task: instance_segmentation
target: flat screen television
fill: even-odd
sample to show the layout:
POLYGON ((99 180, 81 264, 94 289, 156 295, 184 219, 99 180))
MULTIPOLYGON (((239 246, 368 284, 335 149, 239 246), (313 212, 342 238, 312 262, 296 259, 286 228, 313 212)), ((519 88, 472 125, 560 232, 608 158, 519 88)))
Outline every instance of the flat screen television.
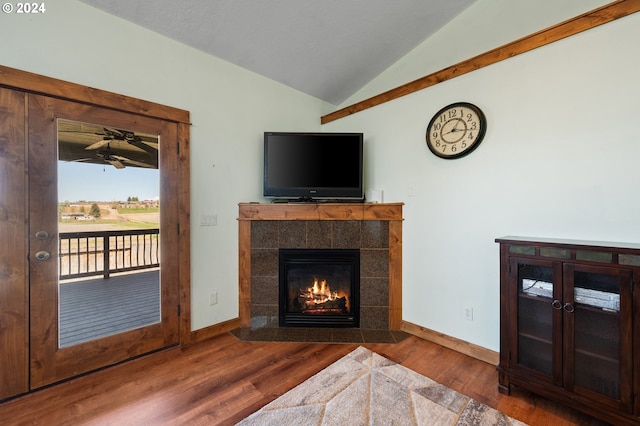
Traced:
POLYGON ((264 197, 303 201, 324 200, 364 200, 363 184, 363 133, 304 133, 282 132, 264 132, 264 197))

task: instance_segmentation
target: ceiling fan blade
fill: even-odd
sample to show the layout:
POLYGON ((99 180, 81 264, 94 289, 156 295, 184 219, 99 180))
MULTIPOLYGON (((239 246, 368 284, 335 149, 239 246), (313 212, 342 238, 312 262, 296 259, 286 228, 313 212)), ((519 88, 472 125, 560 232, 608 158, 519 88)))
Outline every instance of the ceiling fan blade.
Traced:
POLYGON ((126 167, 125 166, 121 161, 117 159, 112 156, 113 157, 107 158, 105 158, 104 161, 105 161, 113 166, 117 169, 123 169, 126 167))
POLYGON ((158 149, 157 142, 154 147, 150 145, 146 142, 144 142, 140 140, 128 140, 127 142, 131 145, 132 145, 153 155, 157 155, 158 149))
POLYGON ((69 160, 65 160, 63 161, 70 162, 90 162, 96 160, 96 158, 94 157, 92 158, 82 158, 69 160))
POLYGON ((160 139, 156 136, 151 136, 139 135, 135 135, 143 142, 154 144, 158 144, 158 139, 160 139))
POLYGON ((85 147, 85 150, 95 150, 101 148, 106 145, 108 145, 111 141, 112 143, 112 139, 104 139, 102 140, 85 147))
POLYGON ((132 165, 145 168, 155 168, 155 166, 145 163, 129 159, 129 158, 117 155, 111 155, 110 157, 121 162, 132 165))

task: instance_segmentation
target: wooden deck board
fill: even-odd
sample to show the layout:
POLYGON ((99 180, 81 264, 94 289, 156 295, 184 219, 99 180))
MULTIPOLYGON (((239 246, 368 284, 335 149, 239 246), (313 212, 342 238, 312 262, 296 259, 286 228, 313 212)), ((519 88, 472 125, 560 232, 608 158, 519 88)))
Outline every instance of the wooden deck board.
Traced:
POLYGON ((60 301, 60 347, 66 347, 83 342, 152 324, 160 321, 160 296, 159 269, 155 270, 131 273, 113 276, 108 279, 98 278, 69 282, 61 282, 59 295, 60 301))

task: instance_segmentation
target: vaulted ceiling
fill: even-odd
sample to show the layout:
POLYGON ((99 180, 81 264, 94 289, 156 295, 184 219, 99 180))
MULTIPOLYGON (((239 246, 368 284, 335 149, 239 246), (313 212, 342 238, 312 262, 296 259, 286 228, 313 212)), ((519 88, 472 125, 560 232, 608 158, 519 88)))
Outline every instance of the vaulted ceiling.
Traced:
POLYGON ((187 2, 172 0, 81 0, 88 4, 182 43, 257 73, 335 105, 345 100, 459 14, 477 0, 191 0, 187 2))

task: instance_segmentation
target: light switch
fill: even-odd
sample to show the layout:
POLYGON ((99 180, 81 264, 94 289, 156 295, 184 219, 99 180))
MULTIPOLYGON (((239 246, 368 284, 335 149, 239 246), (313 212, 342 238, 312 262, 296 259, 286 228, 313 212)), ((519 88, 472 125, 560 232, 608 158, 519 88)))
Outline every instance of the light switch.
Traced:
POLYGON ((200 226, 216 226, 217 224, 217 214, 202 214, 200 218, 200 226))

